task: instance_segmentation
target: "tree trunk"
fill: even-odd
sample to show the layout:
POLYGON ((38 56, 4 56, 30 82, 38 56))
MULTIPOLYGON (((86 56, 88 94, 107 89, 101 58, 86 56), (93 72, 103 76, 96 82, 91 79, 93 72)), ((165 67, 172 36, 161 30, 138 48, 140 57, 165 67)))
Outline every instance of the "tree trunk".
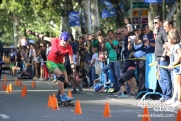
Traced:
POLYGON ((90 0, 83 0, 82 3, 83 8, 84 12, 85 22, 85 28, 87 33, 90 34, 91 32, 91 19, 90 6, 90 0))
POLYGON ((92 24, 91 29, 91 33, 93 33, 97 31, 100 25, 99 24, 99 19, 98 6, 98 1, 96 0, 91 0, 91 16, 92 24))
POLYGON ((20 40, 19 42, 20 36, 18 33, 18 28, 20 25, 20 21, 17 15, 13 14, 13 40, 16 47, 19 46, 20 40))
POLYGON ((62 19, 61 27, 60 28, 61 30, 60 31, 72 32, 71 31, 71 29, 69 23, 68 16, 68 12, 73 11, 73 7, 72 2, 71 0, 66 0, 66 4, 63 5, 65 12, 65 13, 62 18, 61 21, 62 19))
POLYGON ((150 9, 148 15, 148 21, 149 19, 148 23, 151 29, 153 30, 154 28, 153 24, 153 20, 155 16, 161 16, 162 18, 162 9, 161 4, 150 4, 150 9))

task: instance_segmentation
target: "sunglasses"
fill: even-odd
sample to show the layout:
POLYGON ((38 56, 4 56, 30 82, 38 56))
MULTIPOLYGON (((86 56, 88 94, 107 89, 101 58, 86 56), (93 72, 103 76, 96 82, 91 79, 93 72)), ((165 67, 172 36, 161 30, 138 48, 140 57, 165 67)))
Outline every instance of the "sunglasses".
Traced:
POLYGON ((116 33, 116 35, 121 35, 121 33, 116 33))
POLYGON ((158 22, 153 22, 153 24, 158 24, 158 22))

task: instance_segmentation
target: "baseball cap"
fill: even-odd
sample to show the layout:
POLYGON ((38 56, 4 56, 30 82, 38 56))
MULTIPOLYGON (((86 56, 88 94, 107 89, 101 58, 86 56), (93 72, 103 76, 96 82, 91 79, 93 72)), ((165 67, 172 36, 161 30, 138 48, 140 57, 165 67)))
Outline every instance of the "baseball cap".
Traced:
POLYGON ((13 45, 9 47, 12 49, 16 49, 15 48, 13 45))
POLYGON ((141 26, 139 25, 135 25, 134 27, 134 31, 138 31, 136 30, 141 29, 141 26))
POLYGON ((69 38, 70 36, 68 32, 62 32, 59 37, 60 39, 65 41, 69 41, 69 38))

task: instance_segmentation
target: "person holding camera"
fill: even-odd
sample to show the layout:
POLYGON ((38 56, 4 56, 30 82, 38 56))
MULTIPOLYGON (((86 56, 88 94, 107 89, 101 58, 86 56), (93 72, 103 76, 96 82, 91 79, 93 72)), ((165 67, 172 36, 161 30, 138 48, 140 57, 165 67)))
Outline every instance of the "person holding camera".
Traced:
POLYGON ((144 40, 142 40, 140 39, 141 31, 141 26, 137 25, 134 30, 132 34, 131 32, 130 35, 128 38, 128 50, 133 50, 134 54, 134 57, 139 59, 136 60, 136 64, 138 71, 137 69, 138 73, 138 83, 137 81, 138 85, 138 92, 142 91, 146 88, 144 87, 145 81, 145 60, 141 59, 138 58, 142 58, 146 56, 148 47, 149 45, 149 41, 148 39, 144 40))

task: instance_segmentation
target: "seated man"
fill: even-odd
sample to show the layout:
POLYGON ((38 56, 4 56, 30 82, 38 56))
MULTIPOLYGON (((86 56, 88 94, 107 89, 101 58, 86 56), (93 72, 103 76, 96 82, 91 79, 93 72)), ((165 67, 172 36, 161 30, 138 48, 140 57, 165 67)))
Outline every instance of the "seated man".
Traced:
POLYGON ((71 80, 71 84, 73 88, 72 93, 78 93, 76 92, 80 93, 82 90, 82 85, 84 78, 85 80, 86 74, 86 73, 84 69, 80 69, 76 77, 74 77, 76 78, 71 80), (80 90, 76 91, 76 87, 80 88, 78 89, 80 90))
POLYGON ((33 78, 33 74, 32 69, 30 63, 26 63, 25 68, 25 70, 24 68, 21 76, 23 78, 32 79, 33 78))

